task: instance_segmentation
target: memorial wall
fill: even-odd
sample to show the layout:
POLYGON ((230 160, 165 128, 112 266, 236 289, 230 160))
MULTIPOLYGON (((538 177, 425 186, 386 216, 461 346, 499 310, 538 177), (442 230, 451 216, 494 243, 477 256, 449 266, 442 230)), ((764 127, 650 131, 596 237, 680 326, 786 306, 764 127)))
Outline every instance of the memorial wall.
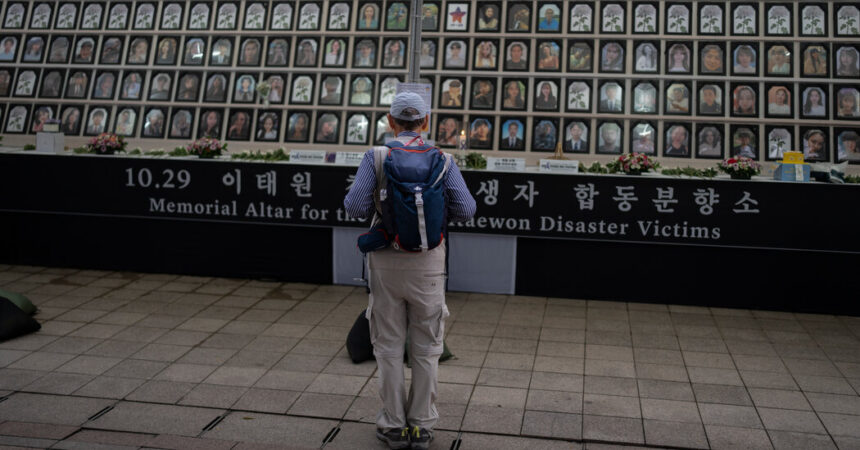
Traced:
MULTIPOLYGON (((425 1, 422 10, 421 79, 433 85, 433 116, 429 137, 442 147, 456 147, 463 129, 470 149, 546 156, 561 142, 564 151, 578 158, 633 151, 674 158, 717 159, 739 154, 764 161, 781 159, 784 150, 802 150, 808 161, 860 161, 860 12, 856 2, 564 1, 425 1)), ((266 143, 291 149, 360 150, 391 136, 384 118, 398 83, 405 80, 408 59, 410 1, 4 1, 0 3, 0 129, 10 142, 17 135, 35 135, 51 117, 59 119, 65 136, 93 136, 108 130, 132 139, 132 146, 159 146, 159 140, 188 141, 205 135, 227 140, 232 149, 259 148, 266 143)))

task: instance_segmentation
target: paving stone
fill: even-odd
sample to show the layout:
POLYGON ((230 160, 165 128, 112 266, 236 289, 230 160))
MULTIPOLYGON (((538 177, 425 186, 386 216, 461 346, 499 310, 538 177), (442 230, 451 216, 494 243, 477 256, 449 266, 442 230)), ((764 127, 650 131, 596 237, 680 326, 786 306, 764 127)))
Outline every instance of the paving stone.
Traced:
POLYGON ((538 344, 537 354, 547 356, 557 356, 573 358, 585 358, 585 348, 584 344, 565 342, 558 342, 541 340, 538 344))
POLYGON ((14 420, 15 421, 79 426, 95 413, 112 404, 113 400, 98 399, 41 394, 17 393, 0 403, 0 421, 14 420))
POLYGON ((823 434, 816 434, 771 430, 767 430, 775 450, 834 450, 837 448, 830 436, 823 434))
POLYGON ((638 392, 640 397, 645 398, 650 398, 674 400, 685 401, 695 401, 692 388, 690 383, 656 380, 638 380, 638 392))
POLYGON ((710 384, 720 384, 725 385, 744 386, 737 370, 732 369, 708 368, 698 367, 687 367, 691 383, 710 384))
POLYGON ((189 346, 164 344, 149 344, 132 356, 132 357, 137 359, 168 362, 174 362, 193 348, 189 346))
POLYGON ((531 370, 534 365, 534 354, 501 353, 491 351, 487 353, 483 366, 489 368, 503 369, 520 370, 531 370))
POLYGON ((222 319, 215 319, 199 317, 192 317, 181 324, 175 329, 180 330, 185 330, 212 333, 217 331, 229 322, 228 320, 222 319))
POLYGON ((698 404, 702 422, 706 425, 711 425, 746 428, 763 428, 759 419, 755 408, 750 406, 744 406, 704 403, 698 404))
POLYGON ((749 393, 753 401, 757 407, 764 407, 784 409, 810 410, 812 409, 804 394, 798 391, 793 391, 755 388, 750 388, 749 393))
POLYGON ((3 342, 0 342, 0 349, 33 351, 42 349, 46 346, 56 341, 59 337, 34 333, 3 342))
POLYGON ((545 372, 532 372, 531 385, 531 389, 553 390, 572 392, 583 392, 584 378, 582 375, 545 372))
MULTIPOLYGON (((370 424, 348 423, 344 423, 340 425, 340 430, 334 439, 325 446, 326 449, 341 450, 384 448, 384 444, 376 438, 375 429, 375 425, 370 424)), ((432 441, 429 447, 433 450, 448 449, 457 437, 457 433, 445 431, 442 431, 437 428, 434 432, 432 441)))
POLYGON ((114 358, 85 355, 75 357, 75 358, 63 365, 57 368, 56 371, 82 374, 99 375, 103 373, 120 362, 122 358, 114 358))
POLYGON ((480 369, 475 367, 465 367, 446 365, 440 365, 438 373, 438 381, 448 383, 473 384, 477 381, 480 369))
POLYGON ((208 377, 202 382, 207 383, 225 385, 251 387, 266 371, 266 369, 258 368, 232 367, 222 366, 217 369, 208 377))
POLYGON ((300 392, 281 390, 250 388, 232 405, 232 409, 280 414, 285 414, 299 396, 300 392))
POLYGON ((521 388, 525 389, 529 388, 532 372, 528 370, 512 370, 488 368, 484 367, 481 371, 477 381, 477 385, 484 386, 493 386, 502 387, 521 388))
POLYGON ((209 333, 196 331, 178 330, 170 330, 154 341, 159 344, 164 344, 186 346, 194 346, 199 344, 204 340, 209 337, 209 333))
POLYGON ((638 390, 636 380, 631 378, 592 376, 586 375, 584 378, 584 392, 594 394, 629 396, 634 397, 638 396, 638 390))
POLYGON ((236 442, 225 440, 208 439, 194 438, 162 434, 152 438, 149 445, 155 448, 161 449, 184 450, 229 450, 235 446, 236 442))
POLYGON ((140 379, 102 376, 98 376, 73 393, 78 396, 109 398, 121 399, 136 389, 146 381, 140 379))
POLYGON ((765 388, 776 389, 797 390, 799 389, 792 376, 786 373, 780 373, 756 371, 740 371, 741 376, 745 385, 752 388, 765 388))
POLYGON ((199 383, 209 376, 218 367, 214 365, 205 365, 191 364, 175 363, 168 366, 153 378, 160 380, 184 382, 199 383))
MULTIPOLYGON (((472 449, 487 449, 510 450, 529 448, 537 448, 549 450, 560 450, 564 449, 571 450, 581 450, 581 445, 564 441, 532 439, 516 437, 467 433, 461 435, 462 444, 460 448, 465 450, 472 449)), ((442 442, 438 448, 449 448, 450 440, 448 443, 442 442)))
POLYGON ((169 331, 167 328, 162 328, 147 326, 143 326, 144 323, 151 319, 151 316, 139 322, 136 326, 131 326, 113 336, 112 339, 127 341, 148 343, 154 341, 169 331))
POLYGON ((528 390, 521 389, 486 386, 476 386, 473 391, 470 401, 470 405, 485 405, 494 406, 502 408, 521 409, 525 407, 528 390))
POLYGON ((608 442, 616 442, 628 444, 645 444, 643 425, 642 419, 584 415, 583 418, 583 439, 608 442))
POLYGON ((56 440, 20 437, 0 436, 0 449, 11 448, 15 449, 34 448, 46 448, 53 447, 57 442, 56 440))
POLYGON ((204 365, 222 365, 236 353, 236 350, 231 349, 213 348, 198 348, 193 348, 176 361, 178 363, 204 365))
POLYGON ((658 364, 635 363, 636 376, 640 379, 649 379, 682 382, 690 382, 686 368, 682 366, 658 364))
POLYGON ((57 336, 63 336, 72 332, 85 325, 85 323, 77 322, 55 320, 51 320, 41 324, 41 327, 38 333, 43 334, 57 336))
POLYGON ((855 390, 847 380, 841 376, 835 377, 830 377, 810 375, 794 375, 794 380, 803 392, 810 392, 834 394, 855 395, 855 390))
POLYGON ((191 383, 185 383, 153 380, 147 382, 130 394, 126 396, 127 400, 144 402, 163 403, 173 404, 177 402, 196 386, 191 383))
POLYGON ((310 393, 306 392, 301 395, 288 410, 288 414, 293 415, 297 415, 341 419, 348 409, 354 398, 355 397, 332 394, 326 394, 310 393))
POLYGON ((529 436, 540 436, 564 439, 573 439, 578 440, 582 439, 582 415, 578 414, 568 414, 555 412, 539 411, 530 411, 526 410, 524 415, 522 429, 522 434, 529 436))
POLYGON ((130 402, 126 401, 117 403, 114 408, 98 418, 88 423, 88 427, 97 429, 144 433, 163 434, 168 434, 193 437, 199 435, 203 428, 224 411, 215 409, 145 403, 130 402))
POLYGON ((238 352, 223 364, 227 366, 261 368, 269 369, 283 358, 285 353, 281 352, 261 351, 245 349, 238 352))
POLYGON ((634 347, 634 360, 639 363, 667 364, 676 365, 684 365, 684 359, 681 352, 676 350, 649 348, 634 347))
POLYGON ((151 379, 168 365, 167 363, 155 361, 148 361, 142 360, 128 359, 120 362, 104 373, 104 375, 117 377, 151 379))
POLYGON ((819 417, 824 424, 828 432, 833 436, 847 436, 856 438, 860 438, 860 416, 843 414, 827 413, 819 413, 819 417))
POLYGON ((152 445, 153 435, 149 434, 94 430, 83 430, 69 437, 64 443, 79 443, 98 444, 120 446, 126 446, 131 448, 135 448, 152 445))
POLYGON ((489 433, 493 433, 517 435, 521 430, 524 412, 521 408, 506 408, 495 406, 476 404, 470 404, 463 419, 462 430, 489 433))
POLYGON ((23 388, 24 391, 44 393, 47 394, 55 394, 66 395, 70 394, 86 384, 93 378, 93 375, 62 373, 49 373, 23 388))
POLYGON ((815 393, 807 393, 806 396, 815 411, 819 412, 838 413, 843 414, 860 415, 860 397, 853 395, 839 395, 815 393))
POLYGON ((701 423, 701 421, 696 403, 657 399, 646 399, 644 398, 640 400, 642 409, 642 414, 645 419, 651 419, 663 421, 685 422, 692 423, 701 423))
POLYGON ((317 375, 310 372, 296 372, 280 370, 268 370, 254 385, 255 387, 282 390, 303 391, 313 382, 317 375))
POLYGON ((368 381, 368 377, 324 374, 320 374, 314 380, 306 389, 307 392, 311 392, 329 394, 352 395, 358 395, 362 388, 368 381))
POLYGON ((54 370, 74 358, 75 356, 71 354, 57 353, 38 351, 30 354, 7 366, 11 369, 49 371, 54 370))
POLYGON ((69 336, 94 338, 105 339, 111 338, 126 327, 122 325, 116 325, 96 323, 89 323, 69 333, 69 336))
POLYGON ((218 385, 198 384, 179 401, 180 405, 198 406, 229 409, 244 393, 248 389, 243 387, 224 386, 218 385))
POLYGON ((147 344, 140 342, 133 342, 109 339, 91 348, 85 353, 88 355, 118 358, 127 358, 142 349, 147 344))
POLYGON ((645 440, 648 445, 669 446, 689 448, 701 448, 705 449, 709 448, 706 436, 703 427, 701 423, 686 423, 645 419, 643 422, 645 434, 645 440))
POLYGON ((41 371, 10 369, 0 369, 0 389, 19 390, 35 381, 45 375, 48 372, 41 371))
POLYGON ((529 410, 535 410, 564 413, 581 414, 583 411, 583 396, 579 393, 552 391, 545 391, 532 389, 529 390, 525 408, 529 410))
POLYGON ((711 448, 716 450, 729 449, 739 449, 762 450, 772 449, 773 447, 767 434, 764 430, 711 425, 705 425, 706 434, 711 448))
POLYGON ((585 365, 585 360, 578 358, 572 358, 554 357, 538 355, 535 359, 534 371, 551 372, 584 375, 585 365))
POLYGON ((60 440, 74 433, 79 429, 77 426, 57 425, 42 423, 8 421, 0 424, 0 435, 60 440))
POLYGON ((759 407, 757 410, 764 425, 768 430, 789 431, 818 434, 825 434, 825 429, 814 412, 766 408, 759 407))

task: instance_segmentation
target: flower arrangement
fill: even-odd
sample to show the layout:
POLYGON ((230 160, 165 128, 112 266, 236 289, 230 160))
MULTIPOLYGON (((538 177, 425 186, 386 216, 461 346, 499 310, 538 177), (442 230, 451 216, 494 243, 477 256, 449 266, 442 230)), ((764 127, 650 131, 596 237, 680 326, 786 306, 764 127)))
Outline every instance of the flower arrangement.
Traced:
POLYGON ((207 137, 203 137, 187 145, 186 150, 189 155, 195 155, 201 158, 212 158, 221 155, 227 148, 227 143, 222 143, 216 139, 207 137))
POLYGON ((103 154, 112 154, 116 152, 121 152, 125 150, 127 144, 123 137, 112 133, 103 132, 89 141, 87 147, 90 153, 103 154))
POLYGON ((658 169, 661 165, 643 153, 634 152, 621 155, 615 160, 608 163, 606 167, 612 173, 622 172, 626 174, 636 175, 658 169))
POLYGON ((271 85, 266 81, 260 81, 256 86, 255 90, 259 94, 261 99, 263 99, 265 104, 268 105, 269 103, 269 95, 271 91, 271 85))
POLYGON ((718 169, 723 172, 729 174, 732 179, 749 179, 753 176, 759 174, 762 166, 752 159, 747 157, 739 156, 735 156, 727 159, 719 163, 718 169))

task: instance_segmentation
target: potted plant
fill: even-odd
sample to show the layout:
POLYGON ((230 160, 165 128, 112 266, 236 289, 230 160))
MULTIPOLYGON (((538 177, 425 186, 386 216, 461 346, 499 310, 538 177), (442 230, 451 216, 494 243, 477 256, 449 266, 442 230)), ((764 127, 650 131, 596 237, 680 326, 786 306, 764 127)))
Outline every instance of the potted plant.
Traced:
POLYGON ((732 179, 750 180, 752 176, 759 174, 762 166, 752 159, 747 157, 739 156, 735 156, 727 159, 719 163, 718 169, 723 172, 729 174, 732 179))
POLYGON ((630 175, 638 175, 660 168, 659 164, 647 155, 643 153, 634 152, 621 155, 615 160, 608 163, 606 167, 609 169, 610 173, 614 173, 621 172, 630 175))
POLYGON ((90 153, 100 154, 104 155, 109 154, 113 154, 116 152, 121 152, 125 150, 127 144, 122 136, 117 135, 113 133, 109 133, 105 132, 91 139, 87 146, 90 153))
POLYGON ((207 137, 203 137, 189 144, 186 148, 188 154, 197 156, 200 158, 213 158, 216 156, 220 156, 227 148, 227 143, 222 143, 216 139, 207 137))

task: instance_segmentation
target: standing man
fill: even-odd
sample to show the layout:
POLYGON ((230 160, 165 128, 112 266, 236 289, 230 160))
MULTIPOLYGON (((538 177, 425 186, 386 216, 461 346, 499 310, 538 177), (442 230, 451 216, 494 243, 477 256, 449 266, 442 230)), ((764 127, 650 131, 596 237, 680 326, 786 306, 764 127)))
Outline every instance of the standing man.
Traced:
MULTIPOLYGON (((393 449, 427 449, 432 439, 432 430, 439 417, 436 407, 438 361, 443 349, 444 319, 449 315, 445 302, 445 246, 441 244, 424 252, 406 252, 390 247, 368 253, 370 295, 368 311, 372 341, 380 375, 380 394, 383 406, 377 417, 377 437, 393 449), (410 340, 409 356, 412 363, 412 381, 407 398, 403 364, 403 351, 408 334, 410 340)), ((387 116, 388 124, 394 135, 397 147, 425 147, 420 132, 428 129, 430 108, 417 93, 401 92, 395 96, 387 116)), ((370 217, 378 212, 374 199, 377 193, 377 173, 373 148, 365 154, 356 174, 354 183, 344 201, 346 212, 353 217, 370 217)), ((464 221, 474 216, 476 204, 455 164, 450 164, 443 182, 448 221, 464 221)), ((388 190, 395 189, 391 183, 388 190)))

